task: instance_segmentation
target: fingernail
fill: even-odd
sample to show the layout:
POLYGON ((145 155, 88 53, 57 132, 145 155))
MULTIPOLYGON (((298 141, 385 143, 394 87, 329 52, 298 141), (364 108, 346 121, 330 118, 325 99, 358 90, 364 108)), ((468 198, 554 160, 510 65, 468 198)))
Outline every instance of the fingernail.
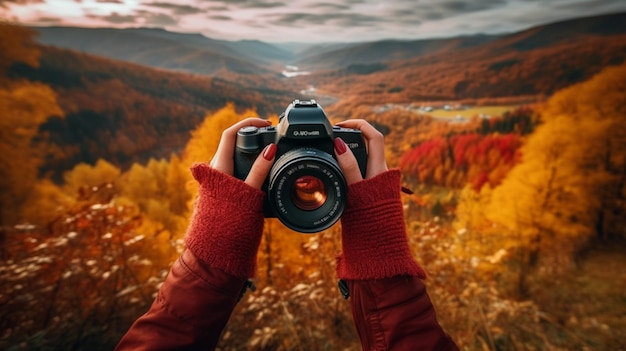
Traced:
POLYGON ((337 154, 340 155, 344 154, 347 150, 347 146, 343 140, 340 138, 338 137, 334 139, 334 143, 337 154))
POLYGON ((264 150, 263 152, 263 156, 266 160, 271 161, 274 157, 276 153, 277 149, 277 148, 276 144, 272 143, 268 145, 267 145, 264 150))

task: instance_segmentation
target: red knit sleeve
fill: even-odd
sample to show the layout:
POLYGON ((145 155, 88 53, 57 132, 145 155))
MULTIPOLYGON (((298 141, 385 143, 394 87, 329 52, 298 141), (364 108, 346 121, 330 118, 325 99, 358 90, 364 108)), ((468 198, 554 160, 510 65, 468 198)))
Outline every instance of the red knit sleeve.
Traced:
POLYGON ((240 180, 215 170, 206 164, 196 164, 191 169, 193 175, 200 185, 199 193, 194 206, 194 211, 186 235, 185 242, 187 246, 200 261, 210 267, 220 269, 237 277, 244 278, 252 277, 255 271, 256 257, 262 234, 264 216, 263 212, 264 192, 249 186, 240 180))
POLYGON ((373 178, 364 180, 350 185, 348 189, 348 202, 341 220, 342 226, 342 254, 338 257, 337 272, 338 277, 342 279, 354 279, 358 280, 386 278, 401 275, 414 275, 424 278, 425 274, 423 270, 414 260, 409 249, 405 226, 403 208, 400 199, 400 171, 396 169, 385 172, 373 178))

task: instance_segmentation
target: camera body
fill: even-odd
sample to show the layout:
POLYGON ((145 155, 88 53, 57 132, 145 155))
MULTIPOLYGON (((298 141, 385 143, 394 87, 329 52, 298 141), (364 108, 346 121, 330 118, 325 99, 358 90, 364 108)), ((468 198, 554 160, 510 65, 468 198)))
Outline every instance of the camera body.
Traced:
POLYGON ((336 127, 332 126, 321 106, 314 100, 294 100, 280 117, 278 125, 261 128, 250 126, 238 130, 234 155, 234 176, 244 181, 257 157, 268 144, 275 143, 277 147, 275 161, 270 172, 263 185, 262 190, 268 192, 263 212, 267 218, 277 217, 289 228, 304 233, 318 232, 332 226, 340 217, 346 204, 347 184, 334 155, 334 138, 341 137, 356 156, 361 174, 365 177, 367 158, 365 142, 359 130, 336 127))

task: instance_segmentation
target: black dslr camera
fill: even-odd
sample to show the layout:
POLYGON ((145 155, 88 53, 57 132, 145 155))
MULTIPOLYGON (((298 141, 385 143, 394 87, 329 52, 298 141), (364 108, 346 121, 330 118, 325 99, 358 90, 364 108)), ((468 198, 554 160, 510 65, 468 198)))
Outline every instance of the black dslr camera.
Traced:
POLYGON ((263 128, 245 127, 238 131, 234 156, 234 176, 244 181, 256 158, 269 143, 276 143, 277 149, 275 161, 262 189, 268 193, 264 209, 265 217, 276 217, 289 228, 304 233, 312 233, 321 231, 330 227, 340 218, 346 204, 347 186, 344 176, 334 156, 334 138, 341 137, 356 156, 361 173, 365 177, 367 157, 365 144, 361 131, 332 126, 322 108, 315 100, 306 101, 294 100, 280 117, 278 125, 263 128))

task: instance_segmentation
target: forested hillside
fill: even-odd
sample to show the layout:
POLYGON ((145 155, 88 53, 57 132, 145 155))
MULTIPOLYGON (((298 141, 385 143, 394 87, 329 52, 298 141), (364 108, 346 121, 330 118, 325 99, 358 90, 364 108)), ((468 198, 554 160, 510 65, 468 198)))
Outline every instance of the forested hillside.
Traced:
POLYGON ((494 35, 474 35, 451 38, 427 39, 409 41, 395 40, 387 40, 357 44, 343 45, 336 49, 332 46, 327 48, 323 46, 314 47, 299 54, 294 63, 312 70, 319 71, 334 70, 348 67, 348 71, 353 70, 357 67, 366 67, 371 64, 381 64, 385 62, 399 61, 417 57, 443 53, 450 55, 454 52, 466 48, 475 48, 496 39, 500 36, 494 35))
POLYGON ((31 28, 39 33, 37 41, 43 44, 94 54, 112 59, 165 69, 220 76, 229 73, 241 75, 261 75, 274 73, 267 68, 278 62, 291 60, 292 54, 272 45, 256 41, 243 41, 233 42, 208 38, 199 34, 176 33, 154 28, 134 28, 124 29, 100 28, 43 27, 31 28))
POLYGON ((36 46, 41 58, 37 68, 19 61, 14 63, 7 72, 8 77, 17 80, 25 79, 44 84, 53 89, 63 113, 47 120, 41 124, 37 139, 43 146, 43 157, 46 161, 42 168, 42 173, 52 173, 57 181, 62 173, 80 162, 93 163, 101 157, 124 168, 135 162, 145 162, 151 157, 169 157, 171 153, 179 153, 189 137, 189 133, 200 123, 206 112, 220 108, 230 101, 240 108, 254 108, 263 115, 278 113, 292 99, 292 93, 277 83, 263 79, 231 82, 218 78, 165 71, 106 59, 96 56, 45 46, 36 46))
MULTIPOLYGON (((607 66, 623 63, 626 58, 626 30, 623 25, 626 20, 626 14, 622 13, 547 25, 469 45, 456 38, 447 41, 447 51, 439 47, 414 57, 402 60, 394 60, 393 49, 388 58, 364 63, 362 58, 345 68, 325 70, 310 76, 296 78, 314 84, 322 92, 343 97, 355 97, 362 103, 392 102, 476 100, 481 99, 526 96, 540 99, 572 84, 587 80, 607 66)), ((378 43, 362 44, 355 52, 362 52, 369 48, 377 53, 378 43)), ((403 45, 419 47, 422 42, 396 44, 403 45)), ((337 65, 343 65, 344 59, 337 55, 337 65)), ((328 52, 325 56, 332 62, 334 56, 328 52)), ((320 61, 327 58, 318 57, 320 61)))

